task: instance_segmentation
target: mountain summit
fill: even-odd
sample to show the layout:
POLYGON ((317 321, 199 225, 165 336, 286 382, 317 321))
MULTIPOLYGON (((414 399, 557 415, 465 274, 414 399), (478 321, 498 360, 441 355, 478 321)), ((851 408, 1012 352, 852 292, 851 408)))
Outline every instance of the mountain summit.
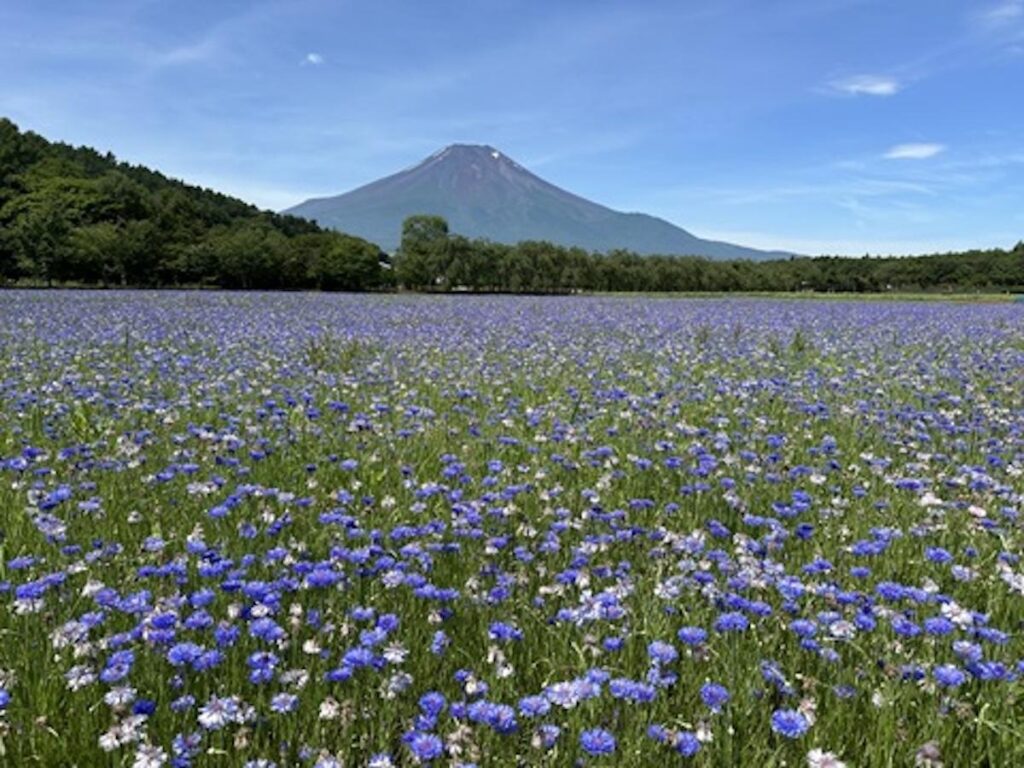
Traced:
POLYGON ((784 256, 789 254, 766 252, 722 242, 704 240, 664 220, 644 214, 619 212, 577 196, 545 181, 493 147, 485 145, 451 144, 412 167, 338 196, 308 200, 284 212, 316 220, 321 225, 363 237, 392 252, 398 248, 403 219, 413 214, 436 214, 445 217, 453 233, 510 244, 525 240, 542 240, 599 252, 622 248, 643 254, 694 255, 720 259, 760 259, 784 256))

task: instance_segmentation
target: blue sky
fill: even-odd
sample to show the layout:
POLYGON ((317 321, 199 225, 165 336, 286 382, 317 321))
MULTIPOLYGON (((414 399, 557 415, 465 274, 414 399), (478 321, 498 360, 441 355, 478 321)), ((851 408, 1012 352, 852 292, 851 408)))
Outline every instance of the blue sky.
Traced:
POLYGON ((0 113, 48 137, 92 146, 278 210, 312 196, 339 193, 405 167, 452 142, 488 143, 565 189, 618 209, 652 212, 703 236, 808 253, 909 253, 983 246, 1009 246, 1024 237, 1024 0, 632 0, 564 0, 549 2, 417 0, 236 2, 225 0, 50 2, 43 0, 3 0, 0 11, 0 113))

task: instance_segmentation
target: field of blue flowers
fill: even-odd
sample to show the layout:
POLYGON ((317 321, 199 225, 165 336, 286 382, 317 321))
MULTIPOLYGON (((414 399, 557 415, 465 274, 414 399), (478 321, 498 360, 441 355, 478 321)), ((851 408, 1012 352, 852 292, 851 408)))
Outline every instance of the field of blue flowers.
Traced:
POLYGON ((0 293, 0 764, 16 766, 602 766, 1024 766, 1024 562, 1024 307, 1015 305, 613 298, 432 297, 43 291, 0 293))

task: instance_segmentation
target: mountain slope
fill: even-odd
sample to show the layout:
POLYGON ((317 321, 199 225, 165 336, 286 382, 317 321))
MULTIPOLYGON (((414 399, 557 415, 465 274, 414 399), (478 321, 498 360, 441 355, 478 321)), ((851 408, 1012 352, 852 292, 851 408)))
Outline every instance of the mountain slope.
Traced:
POLYGON ((437 214, 446 218, 452 232, 471 237, 481 237, 506 244, 527 240, 547 240, 560 245, 577 246, 596 252, 622 248, 645 254, 699 255, 719 259, 765 259, 788 255, 702 239, 666 221, 646 214, 618 212, 568 192, 543 180, 491 146, 454 144, 436 153, 415 166, 339 196, 310 199, 285 212, 312 219, 325 226, 359 235, 393 252, 399 245, 402 220, 413 214, 437 214))

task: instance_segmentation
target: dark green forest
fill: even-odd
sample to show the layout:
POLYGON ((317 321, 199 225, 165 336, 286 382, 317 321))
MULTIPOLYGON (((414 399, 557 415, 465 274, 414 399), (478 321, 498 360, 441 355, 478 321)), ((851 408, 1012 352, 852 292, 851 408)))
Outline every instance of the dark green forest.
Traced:
POLYGON ((229 196, 174 180, 146 168, 119 162, 113 155, 52 142, 0 118, 0 284, 269 289, 483 291, 558 293, 580 291, 687 292, 774 291, 874 292, 1024 291, 1024 241, 1011 248, 897 258, 798 257, 771 261, 715 261, 693 256, 642 256, 622 250, 599 255, 581 249, 531 241, 505 245, 451 234, 443 218, 427 215, 410 217, 404 224, 402 244, 392 264, 376 245, 350 235, 325 230, 305 219, 263 211, 229 196))
POLYGON ((48 141, 33 132, 21 132, 13 122, 0 118, 0 281, 39 285, 78 284, 109 286, 211 286, 227 288, 357 290, 380 288, 388 275, 379 262, 379 248, 361 239, 326 230, 307 220, 263 211, 226 195, 173 180, 147 168, 118 162, 113 155, 48 141))

